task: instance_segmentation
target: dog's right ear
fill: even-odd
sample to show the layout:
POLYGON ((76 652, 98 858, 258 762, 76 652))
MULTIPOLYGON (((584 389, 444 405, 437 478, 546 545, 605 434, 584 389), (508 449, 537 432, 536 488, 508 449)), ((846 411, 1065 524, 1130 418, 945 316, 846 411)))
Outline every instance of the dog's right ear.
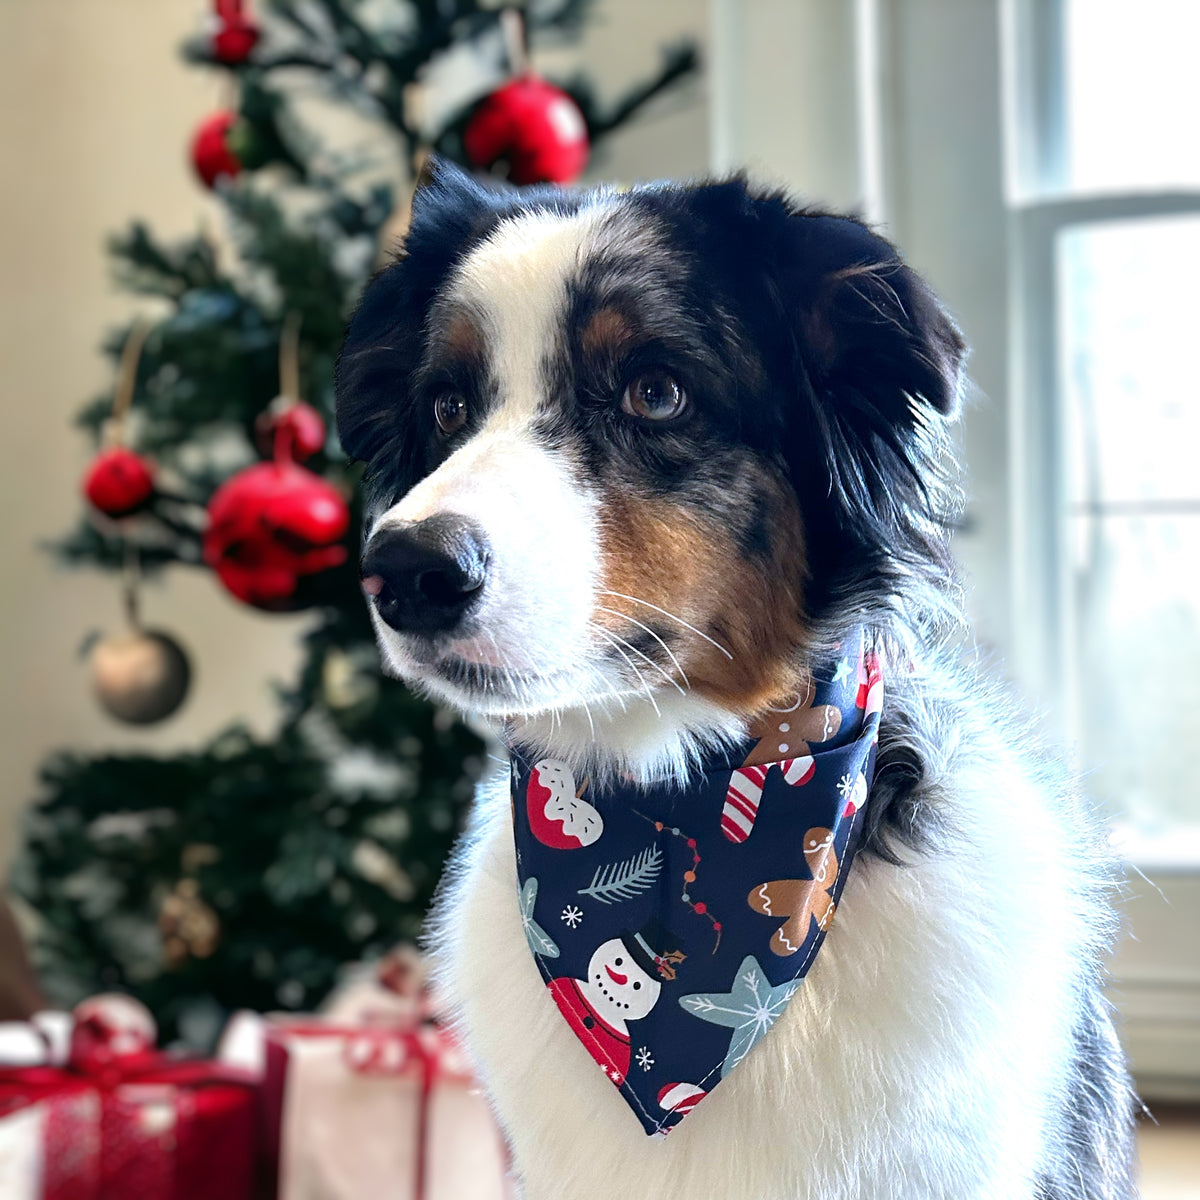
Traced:
POLYGON ((447 160, 431 154, 422 168, 414 195, 412 221, 394 262, 375 275, 367 286, 348 327, 335 371, 337 430, 342 447, 350 457, 369 461, 394 433, 407 395, 409 377, 420 359, 426 319, 432 301, 459 259, 490 231, 496 220, 495 199, 466 173, 447 160))
POLYGON ((465 171, 451 160, 431 152, 423 161, 417 176, 412 203, 414 228, 419 217, 425 217, 432 211, 451 213, 462 219, 489 208, 487 191, 465 171))

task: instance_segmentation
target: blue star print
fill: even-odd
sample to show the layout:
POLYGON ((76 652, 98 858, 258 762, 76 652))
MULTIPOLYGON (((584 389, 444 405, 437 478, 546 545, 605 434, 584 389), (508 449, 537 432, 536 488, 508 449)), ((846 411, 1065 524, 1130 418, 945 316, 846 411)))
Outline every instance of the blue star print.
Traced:
POLYGON ((771 985, 755 957, 749 954, 742 962, 729 993, 700 993, 683 996, 679 1001, 682 1007, 702 1020, 731 1028, 733 1032, 729 1048, 721 1068, 722 1078, 733 1069, 776 1021, 800 985, 801 980, 790 980, 776 986, 771 985))

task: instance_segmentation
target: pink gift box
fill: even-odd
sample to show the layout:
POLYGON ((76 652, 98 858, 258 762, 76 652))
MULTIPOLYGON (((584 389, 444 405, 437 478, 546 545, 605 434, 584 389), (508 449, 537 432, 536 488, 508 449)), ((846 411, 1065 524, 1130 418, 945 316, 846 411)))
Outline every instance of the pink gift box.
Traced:
POLYGON ((280 1200, 475 1200, 511 1200, 506 1151, 495 1122, 462 1057, 447 1033, 430 1022, 406 1026, 385 1022, 348 1026, 319 1019, 242 1013, 234 1018, 223 1040, 221 1056, 260 1075, 260 1142, 272 1169, 266 1193, 280 1200))

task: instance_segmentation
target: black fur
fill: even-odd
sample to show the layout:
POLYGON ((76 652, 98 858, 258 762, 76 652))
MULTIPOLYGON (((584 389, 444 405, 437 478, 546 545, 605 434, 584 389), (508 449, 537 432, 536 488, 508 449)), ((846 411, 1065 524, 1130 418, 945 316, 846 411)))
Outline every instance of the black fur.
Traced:
MULTIPOLYGON (((650 235, 653 252, 620 250, 584 265, 572 287, 563 343, 549 348, 542 372, 548 403, 539 432, 548 445, 569 442, 594 480, 614 480, 639 494, 666 496, 729 531, 746 562, 770 561, 773 529, 762 486, 764 467, 787 479, 799 503, 806 544, 805 616, 819 643, 860 622, 891 643, 943 654, 942 634, 962 622, 949 536, 960 511, 946 426, 958 409, 964 343, 953 322, 889 243, 853 219, 803 207, 735 180, 698 186, 640 188, 612 202, 650 235), (696 399, 688 418, 659 429, 631 424, 613 403, 632 372, 653 367, 669 369, 696 399), (585 347, 580 334, 596 312, 615 310, 636 334, 630 350, 585 347)), ((338 369, 338 427, 346 451, 369 462, 368 477, 378 507, 393 503, 458 443, 436 435, 430 398, 447 385, 468 395, 479 420, 496 398, 486 364, 443 355, 430 340, 430 316, 453 266, 509 213, 536 208, 573 212, 588 199, 560 192, 492 193, 441 167, 419 193, 403 258, 374 280, 350 326, 338 369)), ((1043 1165, 1040 1200, 1128 1200, 1132 1195, 1131 1091, 1096 967, 1113 931, 1097 929, 1093 961, 1079 964, 1075 1068, 1057 1115, 1060 1150, 1043 1165)), ((936 717, 889 702, 881 730, 877 772, 866 816, 869 850, 896 863, 946 840, 934 762, 920 751, 922 730, 953 727, 954 697, 928 697, 944 710, 936 717)), ((634 643, 648 657, 676 631, 657 624, 634 643)), ((1069 781, 1046 775, 1044 792, 1074 804, 1069 781)), ((1098 871, 1081 887, 1102 888, 1098 871)))

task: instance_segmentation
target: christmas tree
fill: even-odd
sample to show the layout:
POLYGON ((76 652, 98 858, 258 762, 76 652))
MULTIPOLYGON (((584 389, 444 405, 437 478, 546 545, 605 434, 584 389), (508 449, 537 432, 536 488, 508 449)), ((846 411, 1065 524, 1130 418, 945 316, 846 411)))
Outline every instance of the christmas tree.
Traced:
POLYGON ((589 149, 697 66, 691 45, 667 49, 658 73, 604 109, 584 78, 553 84, 531 73, 527 45, 579 35, 588 0, 499 7, 476 0, 279 0, 256 14, 241 0, 216 0, 212 28, 184 49, 187 59, 225 72, 233 103, 200 122, 191 151, 197 175, 222 201, 228 229, 167 246, 137 222, 111 243, 119 281, 154 306, 153 320, 113 332, 105 347, 123 365, 115 390, 83 409, 79 422, 102 448, 87 478, 90 508, 56 550, 68 562, 109 570, 125 580, 130 629, 92 649, 93 674, 105 707, 123 719, 147 723, 169 714, 187 691, 187 665, 170 636, 140 627, 136 605, 139 575, 182 566, 210 570, 237 598, 266 610, 311 610, 300 675, 279 693, 280 727, 269 741, 235 723, 192 753, 172 756, 59 754, 45 764, 12 884, 41 918, 35 957, 45 991, 60 1004, 99 990, 128 990, 154 1010, 166 1037, 205 1043, 233 1007, 301 1009, 318 1004, 347 963, 377 956, 416 935, 486 755, 479 735, 382 675, 357 575, 360 522, 353 472, 331 432, 332 374, 346 319, 370 273, 399 229, 415 173, 430 150, 519 182, 569 182, 583 169, 589 149), (303 116, 315 80, 326 99, 378 123, 378 155, 333 152, 303 116), (507 72, 508 83, 435 112, 428 80, 451 56, 464 56, 485 80, 507 72))

